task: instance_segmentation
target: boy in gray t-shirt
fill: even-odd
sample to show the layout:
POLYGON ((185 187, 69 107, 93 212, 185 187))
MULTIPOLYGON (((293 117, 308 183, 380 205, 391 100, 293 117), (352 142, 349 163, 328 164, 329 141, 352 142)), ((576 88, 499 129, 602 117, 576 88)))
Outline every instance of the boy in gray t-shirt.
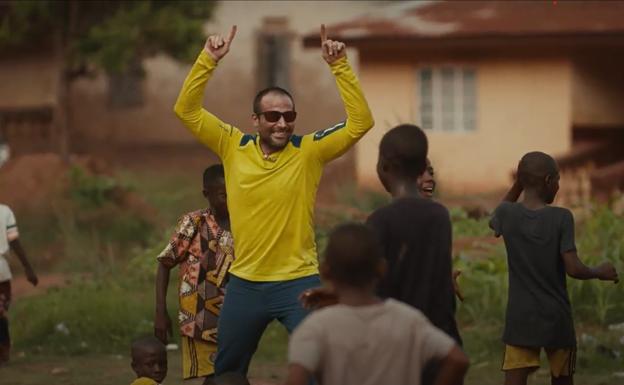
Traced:
POLYGON ((393 299, 381 300, 375 295, 376 285, 385 270, 380 244, 374 232, 363 224, 345 224, 335 229, 330 236, 321 268, 321 274, 325 283, 330 284, 338 298, 338 304, 326 307, 309 315, 295 331, 290 339, 288 385, 307 385, 313 375, 321 385, 408 385, 420 384, 422 370, 427 362, 433 359, 441 360, 437 384, 457 384, 461 382, 468 366, 468 360, 453 339, 432 325, 420 311, 393 299))
POLYGON ((509 272, 509 290, 503 341, 506 345, 503 366, 507 385, 526 384, 528 375, 539 367, 539 355, 542 347, 546 350, 554 384, 572 384, 575 362, 575 351, 576 341, 571 308, 566 287, 566 274, 577 279, 590 279, 594 278, 617 281, 617 274, 612 264, 607 262, 593 268, 588 268, 578 259, 574 238, 574 221, 571 212, 564 208, 551 206, 559 187, 559 176, 557 164, 553 158, 541 152, 532 152, 525 155, 519 163, 516 183, 494 213, 489 225, 497 236, 503 236, 507 252, 509 272), (524 190, 524 197, 521 203, 514 202, 524 190))

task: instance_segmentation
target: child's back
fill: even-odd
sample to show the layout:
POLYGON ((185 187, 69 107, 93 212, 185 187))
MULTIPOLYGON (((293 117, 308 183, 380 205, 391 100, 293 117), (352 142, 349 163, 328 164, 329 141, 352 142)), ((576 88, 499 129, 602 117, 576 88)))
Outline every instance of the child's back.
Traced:
POLYGON ((503 341, 508 344, 522 346, 534 346, 554 348, 575 346, 575 335, 570 304, 566 287, 566 270, 561 254, 575 249, 573 216, 569 210, 559 207, 547 206, 534 210, 527 208, 521 203, 504 202, 497 208, 491 224, 496 233, 503 236, 507 252, 509 271, 509 292, 503 341))
POLYGON ((395 385, 420 384, 425 365, 435 362, 439 363, 439 369, 432 380, 438 385, 457 385, 461 382, 469 364, 467 358, 452 338, 431 324, 420 311, 392 299, 382 300, 375 295, 377 283, 384 274, 386 264, 381 246, 375 234, 370 227, 360 224, 345 224, 337 228, 330 234, 320 270, 324 281, 332 286, 339 303, 317 311, 308 316, 292 334, 289 345, 289 364, 288 385, 307 385, 313 375, 321 385, 395 385))
POLYGON ((369 217, 368 222, 378 233, 388 265, 388 272, 379 285, 379 292, 382 297, 394 298, 417 308, 437 327, 443 330, 461 344, 461 342, 454 315, 456 307, 451 273, 452 267, 452 231, 448 210, 437 202, 416 196, 408 196, 396 199, 390 204, 377 210, 369 217))
POLYGON ((290 360, 311 368, 319 368, 321 384, 361 385, 374 384, 419 384, 422 369, 429 360, 446 356, 455 344, 453 340, 429 323, 421 312, 397 301, 389 299, 379 303, 363 306, 334 305, 315 312, 308 316, 292 336, 290 347, 290 360))
POLYGON ((503 340, 506 344, 503 362, 506 385, 526 384, 528 375, 540 366, 540 352, 543 347, 548 357, 553 383, 562 384, 572 384, 576 358, 576 342, 571 309, 566 287, 566 274, 578 279, 600 279, 617 281, 617 272, 611 263, 607 262, 593 268, 585 266, 578 257, 574 240, 574 221, 570 210, 551 206, 559 188, 559 171, 555 160, 543 152, 532 152, 524 155, 518 166, 518 178, 504 200, 495 211, 489 225, 498 236, 502 235, 506 244, 509 273, 509 286, 507 310, 503 340), (522 203, 511 203, 518 198, 523 190, 524 196, 522 203))

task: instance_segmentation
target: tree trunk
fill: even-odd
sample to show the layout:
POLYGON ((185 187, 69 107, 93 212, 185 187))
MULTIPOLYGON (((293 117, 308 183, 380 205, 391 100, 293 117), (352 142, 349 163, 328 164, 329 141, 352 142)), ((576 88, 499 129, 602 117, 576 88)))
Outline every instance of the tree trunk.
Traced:
POLYGON ((78 9, 79 3, 74 0, 69 0, 67 3, 67 27, 65 31, 61 31, 58 36, 57 49, 61 56, 60 61, 60 72, 58 81, 57 104, 55 110, 55 127, 59 135, 59 153, 65 163, 70 163, 70 137, 71 133, 70 126, 71 117, 70 92, 70 88, 73 78, 70 73, 69 60, 71 47, 70 43, 74 36, 78 14, 78 9))
POLYGON ((69 117, 69 94, 70 82, 66 74, 65 61, 63 57, 58 83, 57 104, 54 113, 55 128, 59 136, 58 144, 59 154, 65 163, 70 163, 69 117))

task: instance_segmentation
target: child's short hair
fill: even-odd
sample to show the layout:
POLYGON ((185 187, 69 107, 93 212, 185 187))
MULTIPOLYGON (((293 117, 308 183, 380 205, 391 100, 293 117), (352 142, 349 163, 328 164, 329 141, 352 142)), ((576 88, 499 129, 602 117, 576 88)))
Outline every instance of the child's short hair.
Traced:
POLYGON ((224 178, 224 168, 222 164, 216 164, 211 166, 210 166, 204 170, 203 177, 203 185, 204 187, 209 185, 219 178, 224 178))
POLYGON ((144 336, 146 337, 139 338, 133 341, 131 345, 131 355, 134 360, 135 356, 147 351, 162 350, 166 351, 166 347, 159 339, 154 336, 144 336))
POLYGON ((401 172, 405 176, 417 178, 426 170, 426 162, 428 150, 428 142, 425 133, 417 126, 410 124, 403 124, 393 128, 384 135, 380 143, 379 151, 382 156, 398 167, 401 172))
POLYGON ((533 152, 529 152, 522 157, 518 167, 518 176, 519 180, 524 187, 535 187, 540 185, 544 182, 544 178, 548 175, 556 175, 558 172, 558 167, 556 161, 549 155, 542 152, 537 151, 533 152))
POLYGON ((331 232, 325 252, 323 262, 326 266, 329 278, 337 283, 355 287, 363 287, 368 285, 378 278, 378 266, 383 255, 380 243, 375 233, 366 225, 354 223, 347 223, 338 226, 331 232))

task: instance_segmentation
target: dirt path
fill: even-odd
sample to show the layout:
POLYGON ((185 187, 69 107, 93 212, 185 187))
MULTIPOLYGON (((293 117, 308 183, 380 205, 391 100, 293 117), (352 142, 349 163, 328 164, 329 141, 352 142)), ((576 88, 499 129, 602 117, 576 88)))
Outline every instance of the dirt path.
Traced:
POLYGON ((43 294, 50 288, 61 287, 68 285, 71 281, 72 277, 68 275, 59 273, 50 273, 48 274, 44 274, 38 275, 39 281, 36 287, 29 283, 24 275, 14 276, 11 283, 12 289, 12 297, 15 299, 36 295, 43 294))

